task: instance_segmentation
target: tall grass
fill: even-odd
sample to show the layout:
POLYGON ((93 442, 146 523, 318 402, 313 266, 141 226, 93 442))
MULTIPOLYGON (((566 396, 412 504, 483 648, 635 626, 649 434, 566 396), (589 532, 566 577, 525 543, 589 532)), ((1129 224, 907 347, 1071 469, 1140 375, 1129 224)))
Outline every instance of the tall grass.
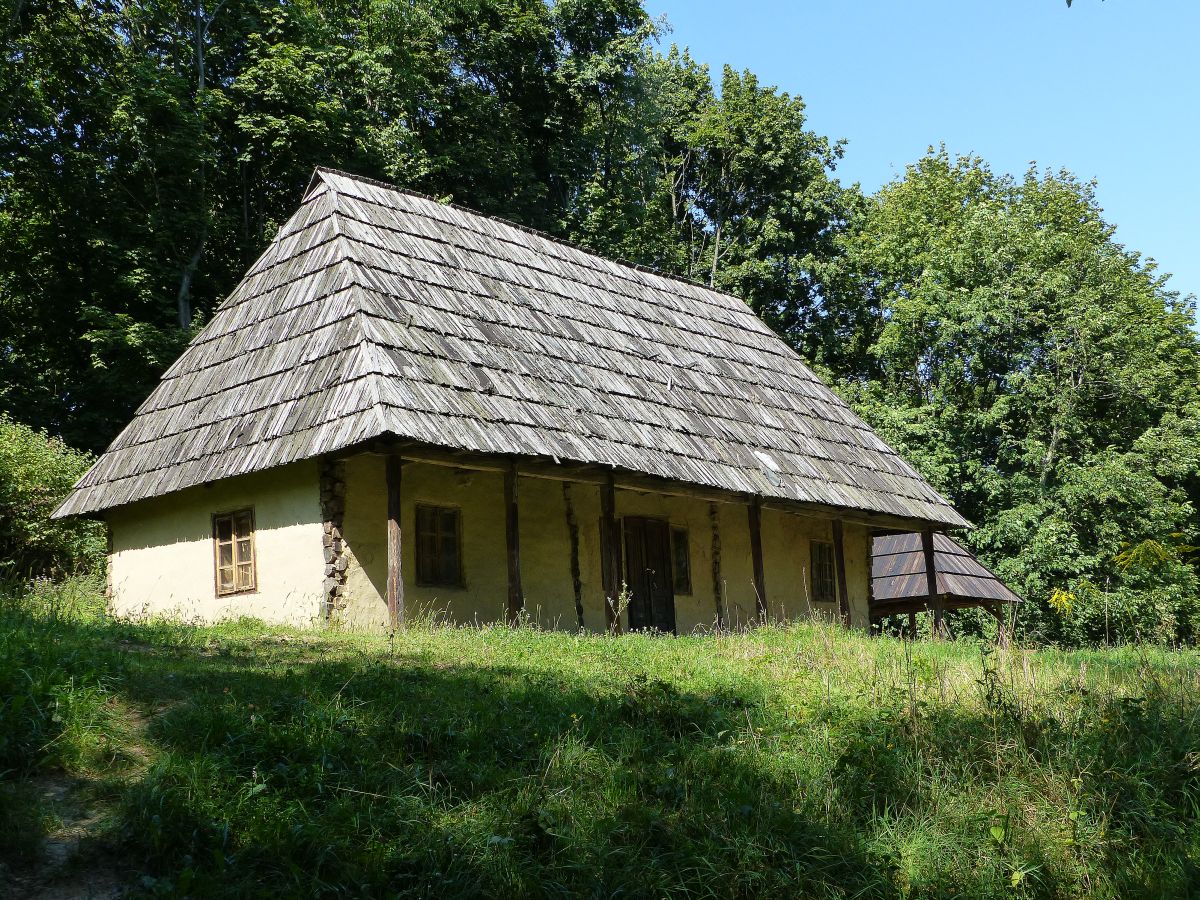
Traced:
POLYGON ((702 637, 582 636, 522 629, 422 627, 387 636, 270 629, 246 620, 209 628, 114 622, 99 612, 87 587, 10 598, 0 613, 0 695, 31 699, 2 707, 0 727, 20 736, 3 752, 10 784, 48 767, 120 775, 119 830, 109 837, 136 867, 142 892, 202 896, 424 896, 1185 897, 1200 891, 1200 660, 1195 653, 1142 648, 1072 653, 872 639, 818 623, 702 637))

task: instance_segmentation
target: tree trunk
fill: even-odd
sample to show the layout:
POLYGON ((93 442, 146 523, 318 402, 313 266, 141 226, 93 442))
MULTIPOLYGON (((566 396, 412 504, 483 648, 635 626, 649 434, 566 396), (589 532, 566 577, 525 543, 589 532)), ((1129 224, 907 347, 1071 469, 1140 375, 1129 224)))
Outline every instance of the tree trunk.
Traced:
POLYGON ((191 301, 191 288, 194 276, 198 268, 205 249, 207 231, 207 227, 202 227, 199 240, 182 273, 177 299, 178 323, 180 328, 185 329, 190 326, 192 314, 191 301))

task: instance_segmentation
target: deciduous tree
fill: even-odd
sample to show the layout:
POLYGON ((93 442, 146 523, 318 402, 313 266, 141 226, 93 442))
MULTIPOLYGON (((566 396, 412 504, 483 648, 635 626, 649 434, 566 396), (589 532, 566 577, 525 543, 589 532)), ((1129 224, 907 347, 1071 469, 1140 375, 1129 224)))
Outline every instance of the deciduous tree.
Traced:
POLYGON ((967 538, 1032 604, 1023 614, 1029 627, 1050 638, 1103 638, 1102 600, 1109 612, 1109 634, 1192 637, 1200 625, 1196 569, 1182 556, 1162 557, 1155 566, 1121 567, 1120 553, 1147 540, 1165 545, 1195 543, 1199 481, 1200 361, 1193 305, 1170 290, 1152 263, 1118 245, 1096 202, 1093 187, 1064 172, 1029 172, 1020 180, 996 174, 978 158, 951 158, 944 151, 932 152, 874 197, 839 242, 843 254, 827 286, 831 305, 852 312, 853 329, 837 358, 845 366, 842 387, 871 422, 979 525, 967 538), (1059 618, 1045 605, 1056 588, 1083 598, 1071 617, 1059 618))

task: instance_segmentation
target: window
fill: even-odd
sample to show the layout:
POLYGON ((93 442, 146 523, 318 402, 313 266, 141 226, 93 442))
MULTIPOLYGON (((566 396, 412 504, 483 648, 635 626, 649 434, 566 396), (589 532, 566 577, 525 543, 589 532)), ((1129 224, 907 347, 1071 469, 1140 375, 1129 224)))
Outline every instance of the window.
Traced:
POLYGON ((671 544, 674 593, 678 595, 688 595, 692 594, 688 533, 686 529, 678 527, 671 527, 671 544))
POLYGON ((254 517, 251 508, 230 513, 213 515, 213 524, 216 595, 222 596, 256 591, 256 578, 254 540, 254 517))
POLYGON ((417 583, 428 586, 459 586, 463 584, 460 553, 461 543, 461 514, 459 509, 422 505, 417 505, 416 510, 416 537, 417 583))
POLYGON ((811 541, 811 571, 813 598, 813 603, 835 603, 837 599, 835 584, 833 547, 831 543, 819 541, 811 541))

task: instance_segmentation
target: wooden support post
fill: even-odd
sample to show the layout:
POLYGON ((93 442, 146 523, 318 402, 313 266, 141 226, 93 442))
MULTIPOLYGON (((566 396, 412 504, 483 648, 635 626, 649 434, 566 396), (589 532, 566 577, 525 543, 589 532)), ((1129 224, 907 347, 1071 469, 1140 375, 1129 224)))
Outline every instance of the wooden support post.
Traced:
POLYGON ((604 594, 606 623, 609 631, 617 635, 622 631, 618 607, 621 590, 621 551, 619 527, 616 515, 615 484, 615 475, 610 471, 600 487, 601 497, 601 526, 602 580, 604 594))
POLYGON ((922 542, 925 563, 928 601, 934 618, 933 629, 934 634, 939 638, 943 636, 944 626, 943 620, 944 610, 942 598, 937 589, 936 567, 934 543, 934 534, 931 527, 927 527, 922 530, 922 542))
POLYGON ((915 639, 917 627, 916 622, 916 616, 915 612, 908 612, 908 634, 907 636, 910 641, 915 639))
POLYGON ((579 528, 574 508, 571 483, 564 481, 562 487, 565 508, 570 550, 569 567, 572 583, 574 603, 577 616, 577 624, 580 631, 584 630, 585 626, 580 559, 580 545, 579 528))
POLYGON ((387 579, 386 583, 387 603, 390 627, 394 629, 400 626, 404 619, 404 588, 401 569, 401 482, 402 462, 398 456, 390 455, 386 458, 385 473, 387 500, 387 579))
POLYGON ((724 629, 727 619, 724 601, 724 582, 722 577, 721 560, 721 542, 719 522, 719 511, 716 503, 709 503, 709 513, 711 532, 711 569, 712 583, 717 629, 724 629))
POLYGON ((507 611, 509 624, 514 625, 518 622, 520 614, 524 607, 524 600, 521 582, 517 478, 517 463, 512 459, 504 473, 504 499, 506 514, 505 520, 508 582, 508 592, 507 611))
POLYGON ((748 508, 749 525, 754 585, 757 602, 757 612, 760 623, 766 623, 768 612, 761 533, 762 504, 760 498, 755 496, 748 508))
POLYGON ((833 546, 840 614, 844 625, 850 626, 850 612, 844 548, 843 521, 835 518, 832 523, 833 546))
POLYGON ((1002 647, 1007 647, 1009 643, 1007 631, 1001 606, 998 604, 990 604, 984 607, 996 620, 998 624, 997 644, 1002 647))

